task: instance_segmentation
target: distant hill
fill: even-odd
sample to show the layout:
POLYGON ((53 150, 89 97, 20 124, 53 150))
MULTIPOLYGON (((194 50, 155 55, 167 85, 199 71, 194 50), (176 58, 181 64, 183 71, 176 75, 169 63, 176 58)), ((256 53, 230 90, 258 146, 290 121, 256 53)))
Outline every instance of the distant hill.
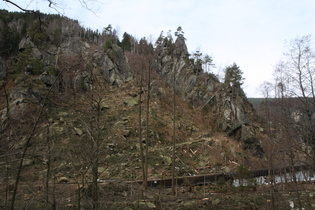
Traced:
POLYGON ((248 98, 249 102, 252 104, 254 105, 252 106, 257 106, 258 105, 266 99, 264 98, 248 98))

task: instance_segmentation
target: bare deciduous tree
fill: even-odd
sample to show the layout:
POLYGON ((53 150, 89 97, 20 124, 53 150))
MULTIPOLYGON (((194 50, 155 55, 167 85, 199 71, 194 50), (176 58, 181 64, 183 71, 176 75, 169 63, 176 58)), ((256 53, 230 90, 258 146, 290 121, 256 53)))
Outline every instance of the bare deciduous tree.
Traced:
POLYGON ((315 53, 311 46, 312 40, 310 36, 303 36, 293 40, 286 45, 286 52, 276 67, 274 73, 274 84, 265 82, 262 86, 263 91, 269 100, 265 101, 266 109, 265 117, 271 146, 269 162, 269 165, 272 170, 275 159, 273 157, 275 153, 279 153, 279 150, 275 149, 277 144, 283 154, 282 165, 291 167, 291 175, 296 194, 297 201, 299 208, 302 208, 301 197, 296 176, 296 171, 294 166, 304 163, 309 163, 315 165, 314 152, 303 151, 303 145, 314 150, 315 146, 314 122, 315 102, 314 84, 315 66, 315 53), (307 159, 303 158, 298 154, 304 152, 307 159), (274 100, 270 99, 272 90, 274 90, 274 100))
MULTIPOLYGON (((287 46, 287 52, 284 53, 284 57, 278 66, 275 73, 277 82, 276 86, 277 90, 281 97, 285 97, 291 100, 295 100, 295 109, 303 116, 300 122, 296 122, 295 130, 301 138, 301 140, 309 146, 315 148, 314 118, 315 108, 315 52, 312 48, 312 41, 311 36, 304 36, 299 38, 297 38, 291 41, 287 46)), ((314 164, 314 157, 311 157, 314 164)))

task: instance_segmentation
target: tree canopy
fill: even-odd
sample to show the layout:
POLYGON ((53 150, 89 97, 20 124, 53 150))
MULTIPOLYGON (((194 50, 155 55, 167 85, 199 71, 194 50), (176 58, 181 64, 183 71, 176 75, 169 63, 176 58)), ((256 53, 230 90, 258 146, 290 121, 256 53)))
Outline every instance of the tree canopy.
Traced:
POLYGON ((239 87, 243 84, 243 80, 246 78, 243 78, 243 72, 240 68, 236 63, 231 64, 233 65, 227 67, 225 70, 225 84, 229 84, 230 86, 239 87))

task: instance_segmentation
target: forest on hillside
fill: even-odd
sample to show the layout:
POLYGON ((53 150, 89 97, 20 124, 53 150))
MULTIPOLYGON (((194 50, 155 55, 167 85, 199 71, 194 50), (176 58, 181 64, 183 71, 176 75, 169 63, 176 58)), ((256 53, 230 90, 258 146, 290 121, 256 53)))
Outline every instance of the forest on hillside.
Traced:
POLYGON ((241 67, 234 63, 226 67, 222 79, 208 69, 214 65, 212 58, 198 51, 192 54, 188 53, 183 29, 179 26, 175 32, 161 33, 156 42, 152 43, 145 37, 138 39, 125 32, 120 40, 111 25, 106 26, 102 32, 90 30, 80 26, 79 22, 62 16, 42 14, 38 11, 12 12, 1 10, 0 15, 0 127, 1 201, 0 206, 6 209, 25 208, 39 209, 43 208, 60 209, 66 208, 85 209, 165 209, 169 208, 190 209, 238 209, 237 205, 249 209, 286 209, 290 200, 300 208, 314 206, 312 182, 299 183, 295 175, 299 168, 314 171, 315 161, 314 157, 315 137, 314 53, 311 36, 296 38, 289 43, 284 56, 275 70, 274 81, 265 82, 261 87, 265 98, 252 105, 241 88, 244 80, 241 67), (266 168, 269 186, 259 186, 253 175, 253 171, 266 168), (282 185, 276 182, 276 171, 290 174, 282 185), (166 181, 158 187, 152 189, 148 183, 161 182, 166 181), (194 182, 189 177, 203 177, 203 182, 194 182), (215 182, 205 182, 208 175, 215 176, 215 182), (240 180, 240 186, 233 185, 233 180, 240 180))

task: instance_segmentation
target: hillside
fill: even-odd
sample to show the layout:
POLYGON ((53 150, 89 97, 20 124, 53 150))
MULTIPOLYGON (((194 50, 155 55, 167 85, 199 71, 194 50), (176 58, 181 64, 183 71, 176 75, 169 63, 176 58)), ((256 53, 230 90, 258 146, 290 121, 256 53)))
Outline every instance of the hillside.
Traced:
MULTIPOLYGON (((137 42, 131 37, 120 41, 110 27, 101 34, 81 27, 78 22, 60 16, 42 15, 40 23, 33 14, 11 13, 1 10, 0 14, 1 42, 0 75, 0 116, 1 166, 2 206, 7 206, 17 184, 16 177, 20 177, 17 190, 16 206, 40 206, 58 200, 58 207, 73 203, 78 193, 82 193, 82 204, 88 205, 95 197, 93 189, 96 180, 139 180, 143 178, 145 164, 147 164, 148 179, 172 177, 172 158, 175 138, 175 177, 214 173, 224 173, 234 171, 241 165, 254 169, 266 167, 262 142, 264 138, 263 130, 256 121, 254 110, 240 86, 234 86, 229 83, 221 83, 213 74, 204 72, 198 63, 189 57, 184 37, 178 35, 175 41, 168 37, 161 37, 154 47, 144 38, 137 42)), ((105 191, 100 190, 100 198, 108 196, 105 191)))

